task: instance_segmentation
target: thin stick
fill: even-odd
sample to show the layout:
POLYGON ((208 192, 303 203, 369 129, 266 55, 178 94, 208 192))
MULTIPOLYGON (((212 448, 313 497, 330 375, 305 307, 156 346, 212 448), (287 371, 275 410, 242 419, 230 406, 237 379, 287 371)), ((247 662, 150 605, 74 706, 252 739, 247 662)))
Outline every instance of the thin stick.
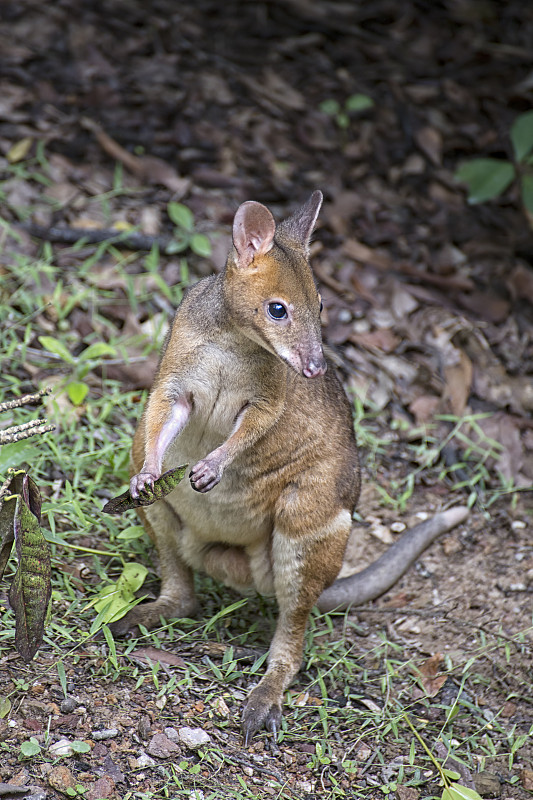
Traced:
POLYGON ((52 390, 49 388, 45 388, 36 393, 24 395, 18 398, 0 403, 0 413, 11 409, 20 407, 24 405, 38 402, 45 396, 50 394, 52 390))
POLYGON ((55 430, 55 425, 47 423, 45 419, 37 419, 20 425, 14 426, 0 432, 0 445, 12 443, 37 435, 55 430))

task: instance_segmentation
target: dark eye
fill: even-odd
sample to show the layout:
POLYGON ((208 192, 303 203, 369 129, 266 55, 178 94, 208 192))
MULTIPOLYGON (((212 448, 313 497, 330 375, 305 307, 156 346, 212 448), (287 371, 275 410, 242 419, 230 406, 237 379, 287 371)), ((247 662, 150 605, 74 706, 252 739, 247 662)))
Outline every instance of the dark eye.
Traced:
POLYGON ((323 303, 324 302, 320 301, 320 312, 324 311, 323 310, 323 303))
POLYGON ((287 317, 287 311, 285 307, 282 303, 277 302, 273 302, 268 305, 268 313, 271 318, 275 320, 279 320, 283 319, 287 317))

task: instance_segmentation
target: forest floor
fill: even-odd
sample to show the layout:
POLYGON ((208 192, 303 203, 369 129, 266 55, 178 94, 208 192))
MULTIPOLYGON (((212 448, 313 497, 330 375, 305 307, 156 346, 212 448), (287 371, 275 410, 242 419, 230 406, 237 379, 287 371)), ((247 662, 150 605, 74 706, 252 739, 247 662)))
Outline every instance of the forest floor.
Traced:
MULTIPOLYGON (((258 3, 91 0, 5 0, 0 14, 0 302, 1 350, 0 399, 52 386, 45 413, 57 430, 39 439, 7 445, 0 452, 0 478, 9 467, 29 463, 43 496, 44 529, 53 555, 52 613, 43 646, 29 665, 14 650, 15 619, 5 596, 17 564, 10 560, 0 595, 0 796, 31 798, 353 798, 415 800, 442 796, 438 764, 456 773, 455 781, 484 797, 525 799, 533 794, 532 608, 533 574, 533 235, 516 180, 497 200, 472 205, 454 175, 462 162, 479 156, 513 161, 510 126, 533 105, 533 8, 520 0, 477 2, 274 0, 258 3), (280 741, 263 732, 243 750, 238 719, 247 688, 258 677, 275 617, 275 604, 258 597, 244 599, 199 577, 202 611, 198 620, 176 621, 130 642, 93 638, 96 599, 130 561, 147 564, 149 591, 157 591, 157 565, 135 518, 111 518, 98 509, 127 482, 128 446, 153 375, 168 318, 188 282, 222 268, 230 243, 232 215, 244 199, 263 201, 280 220, 319 187, 326 196, 311 253, 324 302, 323 331, 353 405, 364 470, 364 491, 346 561, 346 573, 367 564, 418 519, 457 502, 471 506, 469 520, 436 543, 385 597, 347 614, 312 615, 302 670, 288 693, 280 741), (115 242, 90 243, 95 231, 114 230, 115 242), (186 727, 201 730, 196 741, 187 740, 186 727), (131 233, 145 237, 124 247, 131 233)), ((27 420, 28 408, 2 416, 2 427, 27 420)))

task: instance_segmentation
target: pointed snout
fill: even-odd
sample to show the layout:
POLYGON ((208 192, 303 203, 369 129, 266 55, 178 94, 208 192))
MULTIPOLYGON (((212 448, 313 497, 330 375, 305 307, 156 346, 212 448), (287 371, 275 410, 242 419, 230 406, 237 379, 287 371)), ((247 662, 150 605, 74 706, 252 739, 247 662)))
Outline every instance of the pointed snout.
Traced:
POLYGON ((303 363, 302 373, 305 378, 314 378, 325 375, 327 369, 327 365, 323 353, 321 353, 307 358, 303 363))

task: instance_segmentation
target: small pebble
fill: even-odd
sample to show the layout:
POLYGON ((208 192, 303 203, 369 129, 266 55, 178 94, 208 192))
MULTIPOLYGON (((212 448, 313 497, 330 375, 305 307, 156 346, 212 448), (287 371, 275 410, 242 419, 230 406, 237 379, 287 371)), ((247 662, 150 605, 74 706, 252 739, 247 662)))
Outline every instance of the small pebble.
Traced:
POLYGON ((151 722, 149 717, 146 715, 140 719, 137 729, 140 737, 145 740, 149 737, 151 730, 151 722))
POLYGON ((97 741, 99 741, 113 738, 119 735, 119 730, 115 728, 105 729, 94 731, 92 733, 92 738, 97 741))
POLYGON ((140 752, 136 760, 137 768, 143 769, 142 768, 154 766, 156 764, 155 760, 148 755, 144 751, 140 751, 140 752))
POLYGON ((72 697, 66 697, 60 705, 60 709, 62 713, 72 713, 76 708, 78 704, 76 699, 72 697))
POLYGON ((70 742, 68 739, 62 739, 57 742, 52 744, 48 749, 49 754, 54 757, 67 756, 73 755, 74 751, 70 742))
POLYGON ((166 727, 164 730, 164 734, 173 742, 177 744, 180 742, 180 739, 178 731, 175 728, 171 727, 166 727))
POLYGON ((309 781, 302 780, 304 781, 297 781, 296 783, 296 787, 302 791, 306 793, 311 793, 314 789, 314 784, 309 781))
POLYGON ((196 728, 184 727, 179 729, 179 736, 181 743, 190 749, 194 750, 206 745, 211 742, 210 736, 201 728, 196 728))
POLYGON ((150 755, 159 758, 167 758, 181 753, 178 745, 169 739, 166 735, 160 733, 154 735, 148 744, 147 751, 150 755))
POLYGON ((76 779, 70 770, 66 766, 59 765, 52 769, 48 776, 48 784, 62 794, 67 794, 68 789, 75 789, 76 783, 76 779))
POLYGON ((24 800, 46 800, 47 797, 49 797, 49 793, 46 790, 36 786, 30 786, 24 788, 31 793, 24 795, 24 800))
POLYGON ((115 788, 115 782, 107 775, 97 779, 88 789, 86 794, 83 796, 88 800, 106 800, 114 794, 115 788))
POLYGON ((502 792, 502 786, 496 774, 484 771, 473 776, 476 791, 484 798, 496 798, 500 796, 502 792))
POLYGON ((402 522, 398 521, 391 524, 390 527, 391 531, 395 533, 400 533, 404 531, 406 527, 406 524, 402 522))

